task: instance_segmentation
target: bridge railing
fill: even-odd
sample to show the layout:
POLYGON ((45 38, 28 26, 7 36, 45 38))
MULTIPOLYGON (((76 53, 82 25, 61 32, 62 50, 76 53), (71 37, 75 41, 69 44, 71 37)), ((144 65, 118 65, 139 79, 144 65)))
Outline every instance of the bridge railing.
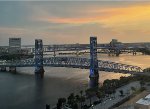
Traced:
POLYGON ((124 64, 118 63, 107 61, 98 60, 99 69, 103 71, 115 72, 126 73, 132 73, 139 72, 143 72, 143 71, 140 67, 131 65, 124 64))
POLYGON ((6 62, 2 61, 4 62, 0 61, 0 66, 4 66, 8 67, 12 66, 17 67, 21 67, 34 66, 35 64, 33 57, 32 59, 21 60, 17 60, 5 61, 6 62))
POLYGON ((85 67, 89 68, 90 64, 89 61, 90 60, 86 58, 82 58, 70 57, 54 57, 56 58, 52 57, 50 58, 44 58, 43 63, 45 66, 56 66, 60 67, 58 66, 62 67, 60 66, 69 67, 83 68, 87 68, 85 67))
MULTIPOLYGON (((76 68, 89 69, 90 67, 90 59, 86 58, 74 57, 50 57, 48 58, 43 58, 43 66, 61 67, 67 67, 76 68)), ((124 64, 112 62, 108 61, 98 60, 98 67, 100 71, 114 72, 123 73, 134 73, 143 72, 141 68, 137 66, 135 66, 124 64)), ((18 67, 34 67, 35 65, 34 59, 32 57, 31 59, 21 60, 4 61, 0 61, 0 67, 4 66, 7 67, 11 66, 18 67)))

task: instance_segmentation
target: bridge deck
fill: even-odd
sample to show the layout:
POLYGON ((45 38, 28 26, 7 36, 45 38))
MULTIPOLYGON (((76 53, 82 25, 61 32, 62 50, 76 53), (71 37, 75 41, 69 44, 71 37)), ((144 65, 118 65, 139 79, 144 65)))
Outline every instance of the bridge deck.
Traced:
MULTIPOLYGON (((70 57, 51 57, 49 58, 43 58, 43 66, 60 67, 77 68, 85 69, 89 69, 90 67, 90 59, 86 58, 70 57)), ((129 65, 118 63, 108 61, 98 60, 98 67, 99 71, 113 72, 122 73, 130 73, 130 74, 134 73, 138 73, 143 72, 141 68, 137 66, 129 65)), ((34 59, 33 58, 31 59, 22 60, 6 61, 0 61, 0 67, 34 67, 35 65, 34 59)))

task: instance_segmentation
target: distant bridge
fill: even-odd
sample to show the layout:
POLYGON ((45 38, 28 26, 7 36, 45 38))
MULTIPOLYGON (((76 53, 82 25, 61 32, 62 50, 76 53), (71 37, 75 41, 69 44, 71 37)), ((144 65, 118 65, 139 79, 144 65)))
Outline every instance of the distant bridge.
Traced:
MULTIPOLYGON (((90 44, 62 44, 58 45, 57 44, 53 45, 43 45, 43 48, 44 52, 48 52, 61 51, 74 51, 89 50, 90 48, 90 44)), ((106 49, 104 50, 109 49, 113 49, 128 50, 136 50, 140 48, 150 47, 150 42, 146 42, 144 43, 127 43, 117 44, 116 47, 111 47, 110 44, 97 44, 97 49, 106 49)), ((22 48, 26 48, 30 49, 30 51, 34 52, 35 49, 33 45, 25 45, 23 46, 22 47, 22 48)))
MULTIPOLYGON (((43 52, 47 52, 62 51, 76 51, 89 50, 90 48, 90 44, 80 44, 76 43, 78 44, 61 44, 47 45, 43 45, 43 52)), ((112 48, 114 49, 119 48, 121 50, 135 50, 141 48, 150 47, 150 42, 141 42, 137 43, 125 43, 117 44, 116 47, 110 47, 110 44, 109 43, 101 44, 97 44, 97 49, 101 49, 105 50, 108 49, 112 49, 112 48)), ((27 49, 31 52, 34 52, 35 50, 35 46, 33 45, 22 45, 21 48, 27 49)), ((9 50, 9 46, 0 46, 0 51, 7 51, 9 50)))

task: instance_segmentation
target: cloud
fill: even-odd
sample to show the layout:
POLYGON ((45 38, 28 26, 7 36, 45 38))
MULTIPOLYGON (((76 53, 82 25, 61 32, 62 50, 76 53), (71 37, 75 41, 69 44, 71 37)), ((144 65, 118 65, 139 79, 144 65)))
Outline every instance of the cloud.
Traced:
POLYGON ((57 2, 50 2, 24 2, 19 5, 11 5, 11 9, 7 13, 9 17, 7 17, 7 21, 3 22, 5 20, 5 13, 3 13, 3 8, 7 8, 6 6, 1 7, 1 14, 3 21, 1 21, 0 33, 1 45, 4 39, 6 39, 11 36, 18 36, 23 38, 23 44, 33 44, 35 38, 41 38, 45 44, 62 43, 89 43, 89 36, 92 35, 98 36, 99 41, 100 43, 105 42, 109 42, 113 38, 119 39, 121 41, 129 42, 140 41, 146 41, 150 40, 149 36, 150 34, 150 2, 109 2, 57 2), (13 13, 16 13, 14 19, 11 19, 11 15, 13 15, 13 13), (15 19, 15 22, 12 21, 15 19))
POLYGON ((123 7, 116 5, 118 6, 109 6, 109 5, 100 7, 102 6, 100 5, 99 7, 97 4, 93 5, 83 5, 83 7, 74 6, 73 8, 69 6, 64 8, 60 6, 61 7, 52 8, 48 8, 43 6, 35 8, 33 16, 31 16, 31 19, 36 22, 42 22, 49 26, 52 24, 58 25, 58 29, 61 23, 64 26, 69 24, 69 26, 80 25, 85 24, 96 23, 103 24, 104 27, 107 27, 114 28, 114 30, 125 31, 123 30, 133 29, 138 30, 143 28, 147 30, 149 30, 150 26, 146 24, 150 21, 150 4, 149 2, 146 4, 133 4, 122 6, 123 7), (54 9, 59 8, 56 10, 54 9))
POLYGON ((145 4, 147 5, 137 5, 137 6, 135 5, 127 7, 120 8, 118 9, 116 8, 112 9, 112 13, 116 12, 119 14, 111 15, 113 16, 106 19, 103 21, 106 25, 111 26, 115 26, 113 25, 118 24, 118 26, 123 26, 127 24, 131 24, 138 25, 140 23, 144 23, 148 21, 149 21, 150 17, 150 4, 145 4))

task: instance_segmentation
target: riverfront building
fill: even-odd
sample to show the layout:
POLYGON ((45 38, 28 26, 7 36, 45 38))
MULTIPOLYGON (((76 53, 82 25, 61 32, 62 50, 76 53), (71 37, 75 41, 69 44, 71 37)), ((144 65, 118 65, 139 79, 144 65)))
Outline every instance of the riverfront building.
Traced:
POLYGON ((9 38, 9 53, 19 53, 19 52, 21 49, 21 38, 9 38))
POLYGON ((150 94, 148 95, 144 98, 139 99, 136 103, 135 105, 135 109, 150 109, 150 94))

